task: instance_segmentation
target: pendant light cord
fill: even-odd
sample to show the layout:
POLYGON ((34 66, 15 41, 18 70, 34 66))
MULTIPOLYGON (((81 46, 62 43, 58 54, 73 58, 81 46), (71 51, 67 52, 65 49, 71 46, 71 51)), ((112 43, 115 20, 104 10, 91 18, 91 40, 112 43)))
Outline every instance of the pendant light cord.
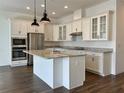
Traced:
POLYGON ((47 8, 46 4, 46 0, 44 0, 45 5, 45 9, 44 11, 46 14, 46 8, 47 8))
POLYGON ((36 19, 36 0, 34 0, 34 19, 36 19))

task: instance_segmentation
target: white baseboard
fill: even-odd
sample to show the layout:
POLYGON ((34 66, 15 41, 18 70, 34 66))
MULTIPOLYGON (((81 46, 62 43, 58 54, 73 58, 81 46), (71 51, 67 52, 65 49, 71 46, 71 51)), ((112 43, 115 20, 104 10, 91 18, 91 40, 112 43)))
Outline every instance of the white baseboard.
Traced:
POLYGON ((20 60, 18 61, 11 61, 13 62, 9 65, 12 67, 19 66, 23 66, 27 65, 27 60, 20 60))

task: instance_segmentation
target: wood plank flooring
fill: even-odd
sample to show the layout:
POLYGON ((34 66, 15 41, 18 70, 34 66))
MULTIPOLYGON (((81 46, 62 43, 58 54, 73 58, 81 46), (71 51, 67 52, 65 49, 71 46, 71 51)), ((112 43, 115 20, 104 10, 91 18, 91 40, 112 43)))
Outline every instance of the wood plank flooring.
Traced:
POLYGON ((74 89, 70 91, 69 91, 63 87, 53 90, 46 84, 36 76, 32 73, 32 67, 18 67, 14 68, 8 67, 0 67, 0 93, 124 93, 124 73, 121 74, 116 76, 111 76, 103 77, 87 72, 86 73, 86 80, 84 84, 84 86, 74 89))

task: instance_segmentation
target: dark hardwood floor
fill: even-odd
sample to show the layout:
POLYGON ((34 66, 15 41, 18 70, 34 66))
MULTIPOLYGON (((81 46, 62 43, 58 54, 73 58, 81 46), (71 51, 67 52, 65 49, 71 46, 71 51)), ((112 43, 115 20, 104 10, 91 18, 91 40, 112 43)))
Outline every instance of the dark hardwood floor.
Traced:
POLYGON ((62 87, 57 89, 53 90, 46 84, 36 76, 32 74, 32 68, 30 67, 18 67, 14 68, 6 67, 0 67, 0 93, 124 93, 124 73, 121 74, 116 76, 111 76, 103 77, 87 72, 86 73, 86 80, 84 84, 84 86, 74 89, 70 91, 62 87))

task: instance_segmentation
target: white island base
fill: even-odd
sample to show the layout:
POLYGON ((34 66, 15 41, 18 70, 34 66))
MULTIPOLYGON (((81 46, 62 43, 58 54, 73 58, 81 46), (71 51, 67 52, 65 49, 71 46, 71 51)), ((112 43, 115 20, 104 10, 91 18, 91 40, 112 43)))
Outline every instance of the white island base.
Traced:
POLYGON ((83 56, 77 56, 67 57, 57 58, 49 59, 42 57, 40 57, 36 55, 32 56, 34 57, 34 62, 33 73, 36 75, 45 82, 52 88, 54 89, 59 87, 63 86, 68 89, 70 90, 70 89, 78 87, 83 85, 83 83, 85 80, 85 56, 81 55, 83 56))

